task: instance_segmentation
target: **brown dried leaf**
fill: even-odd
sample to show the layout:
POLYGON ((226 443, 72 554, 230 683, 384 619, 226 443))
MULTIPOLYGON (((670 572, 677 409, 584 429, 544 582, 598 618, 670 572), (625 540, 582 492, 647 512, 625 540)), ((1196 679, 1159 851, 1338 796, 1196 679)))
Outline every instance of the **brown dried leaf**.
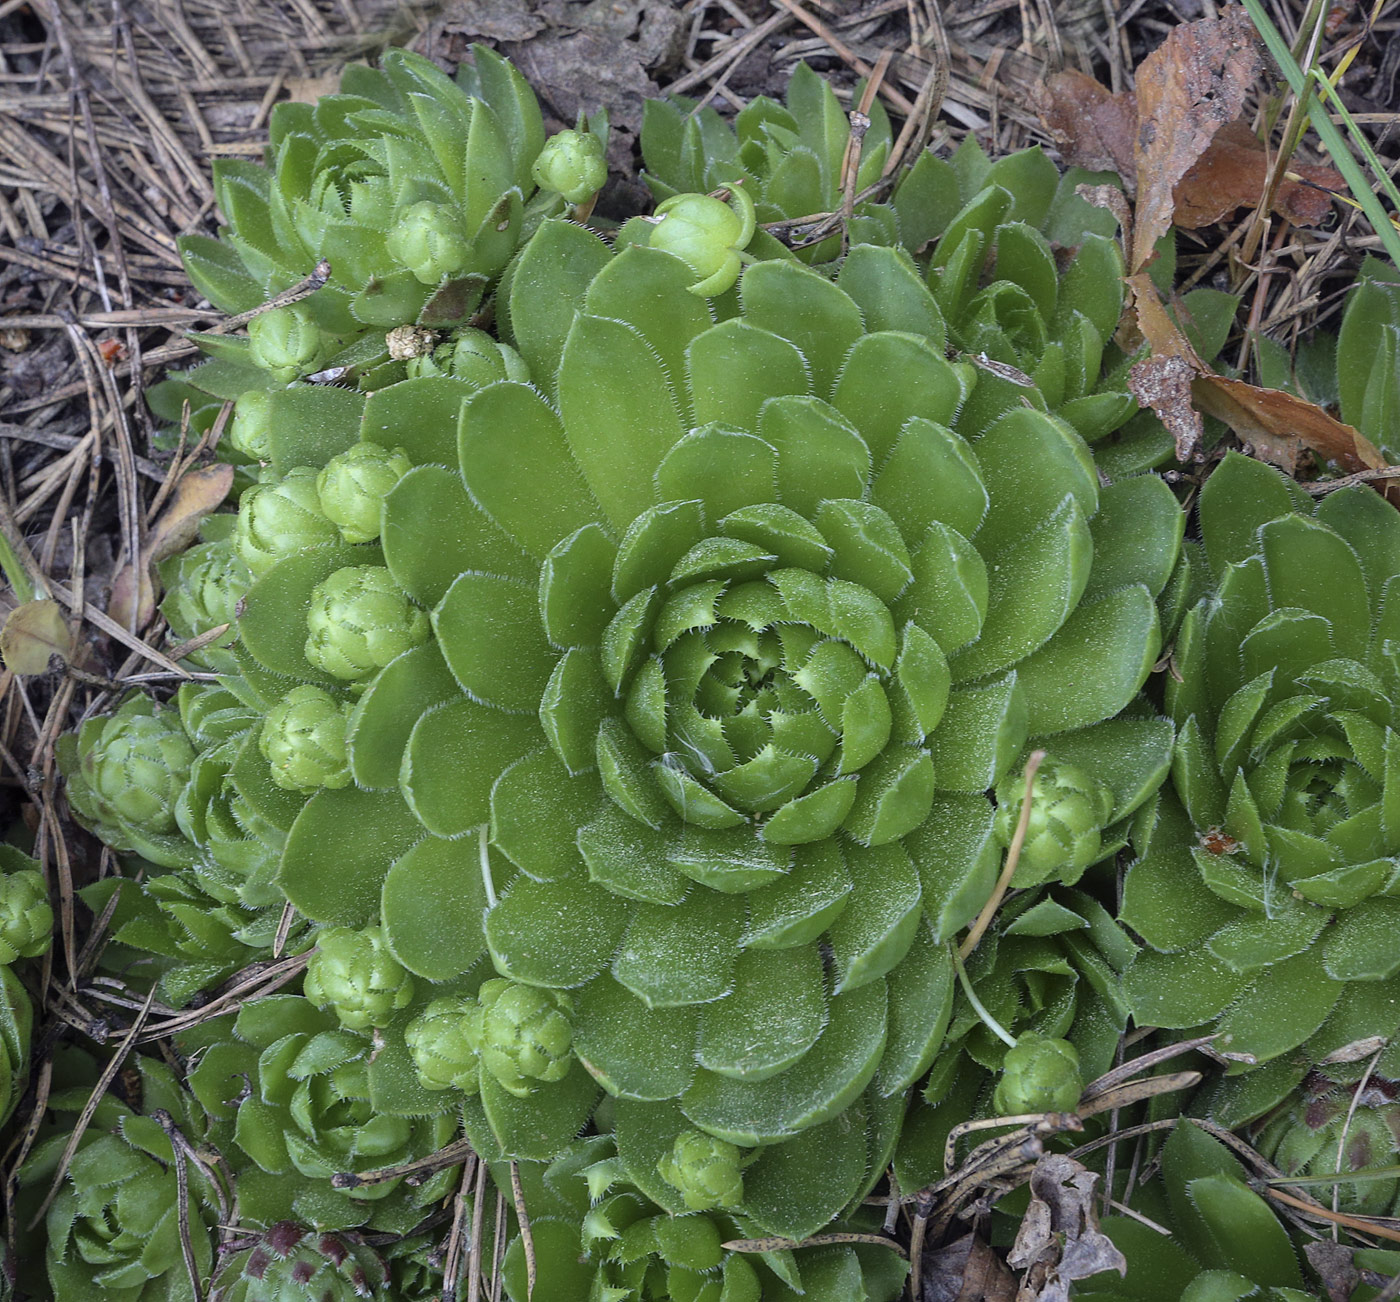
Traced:
POLYGON ((1305 1245, 1304 1251, 1309 1263, 1319 1276, 1330 1302, 1348 1302, 1363 1278, 1353 1263, 1354 1249, 1326 1239, 1305 1245))
POLYGON ((230 464, 218 464, 187 472, 179 481, 168 504, 149 533, 144 549, 139 578, 130 561, 114 575, 107 613, 123 627, 143 627, 153 615, 157 594, 152 568, 156 563, 188 547, 195 540, 200 523, 223 503, 232 487, 234 471, 230 464))
MULTIPOLYGON (((1221 127, 1208 148, 1175 188, 1174 224, 1191 230, 1215 223, 1233 214, 1239 208, 1257 206, 1267 183, 1270 159, 1262 143, 1244 120, 1234 120, 1221 127)), ((1330 168, 1291 162, 1288 170, 1322 189, 1314 189, 1298 181, 1284 180, 1275 193, 1271 210, 1296 225, 1318 225, 1329 213, 1331 201, 1325 190, 1344 187, 1344 180, 1338 172, 1330 168)))
POLYGON ((1028 1280, 1034 1275, 1035 1287, 1030 1291, 1023 1287, 1020 1296, 1023 1302, 1069 1302, 1071 1282, 1112 1270, 1125 1276, 1128 1262, 1100 1228, 1094 1206, 1094 1189, 1099 1177, 1068 1156, 1051 1153, 1039 1159, 1030 1179, 1031 1200, 1007 1260, 1010 1267, 1028 1270, 1028 1280))
POLYGON ((1015 1278, 998 1255, 974 1233, 970 1233, 948 1245, 924 1254, 921 1302, 1015 1302, 1017 1288, 1015 1278))
POLYGON ((71 658, 73 647, 72 633, 59 605, 51 599, 41 599, 25 603, 12 610, 0 631, 0 654, 6 667, 16 674, 33 675, 47 672, 52 655, 59 655, 66 661, 71 658))
POLYGON ((1136 221, 1131 270, 1141 269, 1152 255, 1156 241, 1171 227, 1175 206, 1174 189, 1208 147, 1217 130, 1240 115, 1246 93, 1258 73, 1260 62, 1255 34, 1245 9, 1230 5, 1218 19, 1204 19, 1174 27, 1162 44, 1144 59, 1135 73, 1139 125, 1135 143, 1135 171, 1138 183, 1136 221))
POLYGON ((151 532, 146 549, 151 562, 157 562, 182 550, 194 541, 201 521, 218 508, 226 498, 233 484, 234 473, 232 465, 217 464, 188 472, 181 478, 169 502, 151 532))
POLYGON ((1227 423, 1242 441, 1252 444, 1261 458, 1290 469, 1283 461, 1290 456, 1296 465, 1298 444, 1306 446, 1324 460, 1335 462, 1349 473, 1383 467, 1388 463, 1376 447, 1361 433, 1305 399, 1283 391, 1256 387, 1243 381, 1207 373, 1193 387, 1193 393, 1202 409, 1227 423))
POLYGON ((1203 362, 1167 312, 1147 273, 1141 272, 1127 279, 1134 296, 1139 327, 1151 350, 1152 357, 1132 367, 1128 386, 1141 403, 1151 407, 1175 437, 1177 458, 1185 463, 1197 455, 1203 430, 1200 411, 1224 421, 1260 457, 1292 474, 1302 446, 1326 460, 1334 462, 1350 473, 1387 465, 1379 450, 1354 428, 1337 420, 1315 404, 1283 391, 1263 388, 1216 374, 1203 362))
POLYGON ((1132 92, 1114 93, 1090 76, 1077 70, 1070 69, 1053 74, 1038 89, 1035 106, 1047 131, 1059 145, 1065 164, 1093 170, 1117 171, 1130 185, 1135 175, 1135 143, 1137 132, 1137 104, 1132 92))

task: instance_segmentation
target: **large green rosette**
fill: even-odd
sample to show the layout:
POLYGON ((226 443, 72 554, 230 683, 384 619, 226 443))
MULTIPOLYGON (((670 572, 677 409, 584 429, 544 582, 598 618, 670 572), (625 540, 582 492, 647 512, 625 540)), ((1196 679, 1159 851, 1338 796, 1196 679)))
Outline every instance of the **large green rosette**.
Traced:
MULTIPOLYGON (((1343 489, 1315 500, 1263 464, 1230 453, 1207 481, 1199 505, 1201 531, 1214 579, 1213 591, 1187 615, 1177 640, 1167 702, 1180 727, 1173 769, 1175 795, 1164 793, 1136 837, 1141 858, 1127 878, 1122 917, 1149 945, 1126 975, 1137 1021, 1174 1029, 1208 1024, 1222 1032, 1230 1049, 1262 1062, 1290 1055, 1272 1068, 1273 1098, 1259 1097, 1240 1116, 1260 1112, 1301 1077, 1308 1065, 1371 1036, 1393 1037, 1400 968, 1394 928, 1400 917, 1400 739, 1397 735, 1400 517, 1368 488, 1343 489)), ((1376 1067, 1381 1076, 1397 1075, 1393 1047, 1376 1067)))
POLYGON ((1001 858, 988 791, 1041 743, 1110 791, 1105 824, 1117 827, 1165 775, 1170 729, 1147 715, 1105 724, 1134 699, 1160 649, 1155 598, 1171 573, 1181 526, 1156 510, 1152 480, 1102 485, 1082 439, 1057 417, 1008 399, 971 440, 956 429, 980 373, 944 358, 936 299, 896 251, 866 247, 836 285, 786 260, 752 265, 739 285, 740 314, 716 323, 686 264, 658 250, 631 246, 616 256, 579 227, 547 222, 522 257, 509 288, 511 335, 541 387, 508 380, 454 391, 440 378, 381 389, 364 406, 364 438, 403 448, 415 466, 386 496, 379 546, 313 546, 284 557, 253 585, 241 624, 243 644, 264 671, 320 682, 296 625, 315 587, 341 567, 378 559, 412 602, 431 611, 432 636, 359 683, 347 739, 354 787, 315 793, 290 828, 279 881, 311 919, 354 927, 379 922, 399 962, 432 983, 465 973, 485 952, 509 982, 567 994, 575 1070, 518 1098, 482 1072, 480 1105, 496 1137, 538 1158, 570 1142, 600 1085, 663 1150, 686 1128, 751 1148, 820 1132, 864 1094, 897 1102, 940 1046, 954 979, 943 945, 987 899, 1001 858), (1118 547, 1133 500, 1160 548, 1118 547), (905 277, 905 307, 872 307, 890 276, 905 277), (530 292, 545 265, 573 299, 530 292), (442 466, 460 403, 460 471, 442 466))

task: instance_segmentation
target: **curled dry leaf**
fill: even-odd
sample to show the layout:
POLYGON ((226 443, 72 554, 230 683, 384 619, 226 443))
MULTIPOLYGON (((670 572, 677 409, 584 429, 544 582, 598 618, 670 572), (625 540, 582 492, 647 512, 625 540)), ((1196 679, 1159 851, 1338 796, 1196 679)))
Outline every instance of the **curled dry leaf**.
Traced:
POLYGON ((1034 104, 1046 129, 1060 147, 1064 164, 1096 171, 1109 170, 1118 172, 1130 187, 1136 182, 1135 147, 1137 132, 1137 102, 1131 90, 1115 94, 1095 79, 1073 68, 1052 74, 1037 90, 1034 104))
POLYGON ((1175 438, 1177 459, 1184 462, 1197 458, 1203 431, 1201 411, 1223 420, 1258 457, 1293 473, 1302 447, 1352 473, 1386 466, 1384 456, 1361 433, 1307 400, 1280 390, 1263 388, 1216 374, 1202 360, 1169 315, 1147 273, 1141 272, 1127 279, 1134 296, 1138 325, 1151 350, 1151 357, 1133 366, 1128 385, 1140 402, 1154 410, 1175 438))
POLYGON ((1030 1179, 1031 1199, 1007 1262, 1014 1268, 1028 1270, 1028 1284, 1033 1277, 1037 1285, 1032 1292, 1023 1286, 1019 1297, 1026 1302, 1068 1302, 1071 1282, 1112 1270, 1126 1275, 1127 1259, 1100 1229, 1094 1206, 1094 1188, 1100 1177, 1066 1155, 1049 1153, 1038 1161, 1030 1179))
POLYGON ((1015 1279, 998 1254, 983 1240, 974 1233, 969 1233, 951 1243, 926 1253, 920 1302, 1015 1302, 1017 1287, 1015 1279))
POLYGON ((1259 54, 1253 28, 1243 7, 1230 6, 1219 19, 1205 19, 1175 27, 1161 45, 1143 60, 1136 73, 1138 125, 1135 141, 1135 159, 1138 184, 1136 222, 1131 270, 1139 270, 1151 256, 1156 242, 1171 226, 1175 209, 1175 188, 1205 151, 1218 130, 1241 113, 1245 95, 1259 70, 1259 54))
MULTIPOLYGON (((1138 68, 1136 91, 1115 93, 1082 72, 1068 70, 1051 75, 1037 92, 1035 107, 1068 164, 1096 170, 1116 170, 1138 200, 1139 226, 1131 264, 1135 270, 1144 265, 1156 241, 1172 224, 1191 229, 1213 224, 1241 208, 1258 205, 1268 182, 1270 159, 1265 147, 1238 114, 1259 62, 1245 11, 1232 7, 1220 20, 1204 20, 1179 27, 1138 68)), ((1327 215, 1331 190, 1344 184, 1339 174, 1329 167, 1292 163, 1289 170, 1300 179, 1282 181, 1273 196, 1272 211, 1296 225, 1315 225, 1327 215)))
MULTIPOLYGON (((1243 207, 1257 205, 1266 186, 1271 160, 1261 141, 1243 120, 1234 120, 1222 126, 1208 148, 1175 188, 1175 225, 1191 230, 1216 223, 1243 207)), ((1332 200, 1328 190, 1344 187, 1344 179, 1333 168, 1290 162, 1289 170, 1300 177, 1300 181, 1284 180, 1275 193, 1271 210, 1296 225, 1318 225, 1327 215, 1332 200)))
POLYGON ((142 627, 152 616, 158 594, 152 569, 160 561, 186 548, 195 540, 200 523, 221 505, 233 485, 233 466, 226 464, 216 464, 187 472, 179 481, 168 504, 150 531, 145 544, 139 569, 129 562, 114 576, 108 614, 120 624, 132 628, 131 615, 135 612, 135 627, 142 627))
POLYGON ((10 613, 0 631, 0 655, 9 671, 23 675, 41 674, 48 670, 52 655, 59 655, 66 661, 71 658, 73 647, 72 633, 61 609, 52 599, 40 599, 21 604, 10 613))

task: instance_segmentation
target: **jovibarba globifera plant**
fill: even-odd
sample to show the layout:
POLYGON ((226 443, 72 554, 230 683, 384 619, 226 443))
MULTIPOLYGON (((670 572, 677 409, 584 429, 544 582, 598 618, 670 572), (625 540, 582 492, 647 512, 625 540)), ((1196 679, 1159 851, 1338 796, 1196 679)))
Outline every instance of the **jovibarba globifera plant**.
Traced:
MULTIPOLYGON (((1139 862, 1127 877, 1122 916, 1149 944, 1126 975, 1136 1017, 1164 1027, 1216 1026, 1232 1050, 1264 1062, 1296 1050, 1294 1083, 1312 1062, 1356 1040, 1392 1034, 1400 957, 1394 945, 1396 854, 1400 849, 1400 740, 1396 731, 1400 684, 1396 628, 1400 516, 1371 489, 1344 488, 1315 500, 1266 465, 1230 453, 1207 481, 1199 505, 1201 530, 1214 581, 1212 592, 1188 614, 1178 635, 1165 699, 1179 726, 1171 795, 1162 795, 1139 862)), ((1395 1076, 1393 1048, 1377 1070, 1395 1076)))
MULTIPOLYGON (((739 284, 740 314, 716 321, 690 264, 654 247, 608 248, 576 226, 547 221, 514 268, 508 289, 511 338, 538 385, 425 375, 359 398, 361 440, 399 449, 413 467, 388 489, 375 541, 259 529, 261 571, 246 595, 239 653, 250 683, 276 701, 299 681, 349 705, 345 747, 352 784, 317 788, 292 822, 278 880, 299 911, 335 927, 379 926, 396 961, 427 983, 453 980, 488 954, 501 982, 425 1004, 398 1039, 429 1089, 457 1087, 499 1140, 542 1158, 584 1124, 601 1088, 615 1096, 621 1160, 645 1181, 684 1130, 742 1147, 757 1189, 840 1133, 852 1152, 939 1051, 954 981, 944 944, 985 902, 1000 859, 991 789, 1038 737, 1086 784, 1094 829, 1118 828, 1165 772, 1171 730, 1151 716, 1109 722, 1136 694, 1159 651, 1155 599, 1172 570, 1181 530, 1169 492, 1153 480, 1102 486, 1084 442, 1064 420, 1021 403, 983 404, 976 429, 958 431, 983 373, 946 358, 939 305, 902 253, 867 245, 853 252, 836 285, 786 259, 751 264, 739 284), (562 261, 579 275, 568 327, 536 278, 562 261), (1115 542, 1135 512, 1157 532, 1161 552, 1126 561, 1115 542), (349 851, 372 836, 378 855, 349 851)), ((781 1232, 811 1231, 859 1192, 863 1158, 796 1210, 744 1203, 781 1232)), ((318 481, 288 430, 278 485, 318 481)), ((326 459, 345 456, 357 433, 347 420, 312 443, 326 459)), ((1080 849, 1041 874, 1071 880, 1088 866, 1080 849)))
MULTIPOLYGON (((1084 1080, 1108 1069, 1128 1014, 1118 983, 1137 946, 1094 897, 1112 886, 1104 866, 1161 810, 1175 732, 1139 695, 1180 599, 1181 508, 1150 468, 1161 440, 1115 437, 1133 408, 1116 344, 1122 261, 1101 222, 1035 149, 992 164, 974 145, 948 164, 925 155, 885 205, 863 201, 848 232, 797 257, 757 224, 808 194, 832 209, 849 131, 831 93, 803 69, 785 107, 762 103, 743 121, 733 169, 701 161, 719 138, 704 112, 683 128, 688 178, 610 245, 578 224, 602 176, 600 135, 565 133, 546 148, 533 101, 508 66, 482 51, 465 92, 410 55, 352 75, 340 96, 278 116, 268 167, 220 171, 226 233, 186 247, 200 290, 247 311, 330 257, 332 281, 301 303, 253 318, 246 342, 205 342, 215 359, 165 394, 235 399, 225 453, 240 464, 238 512, 207 522, 199 548, 163 569, 173 639, 230 627, 194 653, 220 682, 188 685, 166 706, 135 697, 64 745, 72 808, 136 870, 85 890, 95 911, 116 895, 113 961, 136 952, 177 1004, 249 962, 314 945, 303 982, 182 1035, 195 1095, 263 1238, 220 1277, 252 1302, 286 1279, 341 1292, 384 1271, 355 1232, 408 1234, 457 1186, 458 1168, 395 1176, 464 1132, 502 1190, 523 1179, 541 1280, 611 1302, 893 1299, 903 1269, 879 1244, 739 1253, 730 1240, 878 1230, 883 1213, 861 1207, 895 1152, 911 1086, 931 1108, 970 1081, 979 1111, 1069 1111, 1084 1080), (950 946, 992 895, 1032 749, 1045 750, 1014 890, 958 980, 950 946)), ((877 181, 889 132, 876 112, 858 184, 877 181)), ((525 1247, 507 1252, 506 1292, 525 1297, 525 1247)))

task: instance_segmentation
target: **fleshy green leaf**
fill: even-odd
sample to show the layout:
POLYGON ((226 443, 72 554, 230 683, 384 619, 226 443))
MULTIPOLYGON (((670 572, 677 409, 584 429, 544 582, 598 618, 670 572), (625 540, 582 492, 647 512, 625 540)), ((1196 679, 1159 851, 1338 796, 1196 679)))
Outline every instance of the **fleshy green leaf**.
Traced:
POLYGON ((303 914, 316 921, 349 926, 363 926, 378 914, 381 889, 388 867, 425 835, 397 792, 381 793, 349 789, 318 791, 301 811, 290 831, 278 878, 288 898, 303 914))
POLYGON ((468 971, 486 951, 481 919, 486 901, 481 858, 485 851, 474 836, 451 841, 428 836, 402 856, 390 868, 383 887, 382 920, 391 952, 410 971, 431 981, 446 981, 468 971))

